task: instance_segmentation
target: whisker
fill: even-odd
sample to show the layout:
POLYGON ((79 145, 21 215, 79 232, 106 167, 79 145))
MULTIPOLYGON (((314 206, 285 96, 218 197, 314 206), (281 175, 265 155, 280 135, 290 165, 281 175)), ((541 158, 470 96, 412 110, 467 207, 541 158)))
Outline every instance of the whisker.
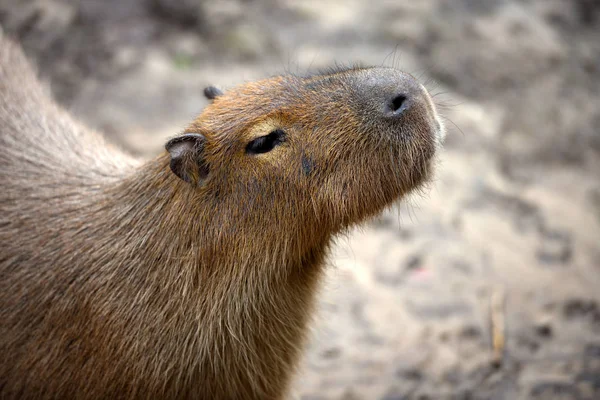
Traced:
POLYGON ((449 118, 442 115, 440 115, 444 120, 449 122, 460 131, 464 138, 465 134, 464 131, 455 123, 450 119, 449 118))

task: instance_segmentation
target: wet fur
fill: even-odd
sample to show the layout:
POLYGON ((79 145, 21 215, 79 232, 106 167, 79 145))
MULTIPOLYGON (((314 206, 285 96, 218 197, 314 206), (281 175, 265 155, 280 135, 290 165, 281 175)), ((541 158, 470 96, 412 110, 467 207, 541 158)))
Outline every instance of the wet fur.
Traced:
POLYGON ((167 151, 145 164, 128 156, 77 122, 51 100, 16 45, 0 38, 0 306, 0 355, 0 398, 111 399, 130 398, 279 399, 286 393, 303 344, 325 258, 332 236, 376 213, 427 179, 435 146, 430 131, 434 111, 425 107, 407 120, 404 128, 414 139, 397 143, 385 135, 375 140, 368 135, 374 128, 355 112, 360 105, 348 100, 344 81, 335 77, 353 72, 336 71, 336 76, 277 77, 243 86, 224 93, 214 92, 214 102, 185 130, 206 136, 203 158, 211 171, 203 185, 188 184, 171 173, 167 151), (248 141, 276 127, 287 130, 286 143, 259 158, 243 152, 248 141))

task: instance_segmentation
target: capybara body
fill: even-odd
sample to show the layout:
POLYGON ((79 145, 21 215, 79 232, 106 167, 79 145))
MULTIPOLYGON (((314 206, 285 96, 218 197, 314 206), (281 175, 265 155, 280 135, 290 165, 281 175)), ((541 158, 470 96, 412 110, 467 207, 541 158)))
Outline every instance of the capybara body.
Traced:
POLYGON ((168 141, 165 152, 149 162, 140 162, 112 147, 101 136, 78 123, 51 100, 16 45, 0 37, 0 321, 0 399, 132 399, 136 398, 279 399, 285 396, 302 347, 327 250, 334 235, 378 212, 427 181, 443 130, 429 95, 411 76, 390 68, 353 68, 309 76, 283 76, 246 84, 223 93, 211 89, 212 103, 181 134, 168 141))

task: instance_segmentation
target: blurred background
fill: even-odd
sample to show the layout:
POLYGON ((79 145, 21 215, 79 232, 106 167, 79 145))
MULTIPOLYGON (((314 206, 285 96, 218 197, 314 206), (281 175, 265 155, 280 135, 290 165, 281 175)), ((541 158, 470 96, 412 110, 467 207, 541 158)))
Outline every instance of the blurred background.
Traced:
POLYGON ((279 73, 304 73, 337 64, 393 65, 415 75, 430 89, 450 131, 431 193, 409 199, 383 216, 337 241, 308 351, 294 386, 297 399, 599 399, 600 389, 600 0, 422 0, 418 1, 300 0, 178 0, 0 0, 0 24, 5 33, 19 40, 60 103, 92 127, 104 132, 117 144, 143 158, 160 153, 167 138, 178 133, 207 105, 201 90, 210 83, 223 88, 279 73))

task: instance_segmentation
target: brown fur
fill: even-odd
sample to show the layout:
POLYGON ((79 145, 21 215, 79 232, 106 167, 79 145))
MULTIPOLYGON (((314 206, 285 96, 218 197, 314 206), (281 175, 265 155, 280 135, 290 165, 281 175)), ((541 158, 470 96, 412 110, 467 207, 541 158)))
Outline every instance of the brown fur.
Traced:
POLYGON ((428 94, 407 75, 397 72, 400 84, 411 86, 417 100, 399 126, 379 121, 355 93, 382 70, 353 69, 309 77, 283 76, 248 84, 222 94, 184 131, 203 134, 206 140, 202 158, 209 167, 208 177, 200 186, 197 175, 191 185, 171 173, 167 151, 146 164, 130 158, 72 119, 48 97, 18 48, 0 37, 0 321, 0 398, 102 399, 165 398, 234 399, 276 399, 284 397, 301 350, 325 258, 332 236, 376 213, 426 180, 436 147, 437 116, 428 94), (254 156, 244 153, 247 142, 276 128, 286 130, 286 141, 271 152, 254 156))

